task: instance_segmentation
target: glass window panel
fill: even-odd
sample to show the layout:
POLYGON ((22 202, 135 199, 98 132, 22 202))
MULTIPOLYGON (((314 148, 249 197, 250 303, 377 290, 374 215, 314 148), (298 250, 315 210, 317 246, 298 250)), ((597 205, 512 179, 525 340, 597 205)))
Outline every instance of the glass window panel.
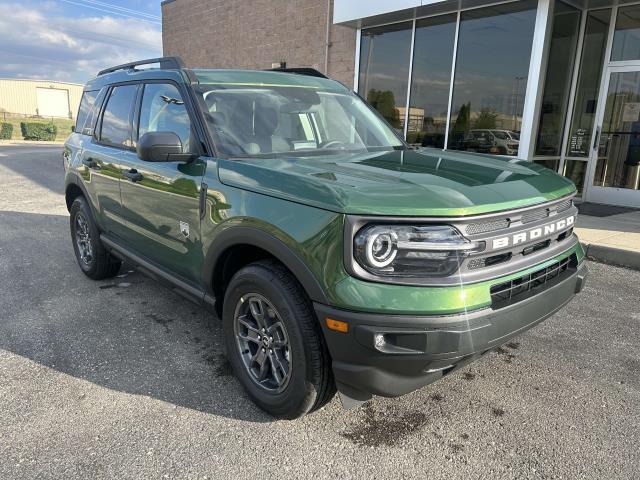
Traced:
POLYGON ((555 171, 559 170, 558 169, 559 164, 560 160, 558 158, 554 159, 534 159, 534 162, 544 166, 545 167, 555 171))
POLYGON ((616 27, 614 35, 611 58, 612 61, 619 61, 640 59, 640 5, 633 5, 635 6, 620 7, 616 19, 616 27))
POLYGON ((457 18, 455 14, 417 20, 416 25, 415 44, 411 85, 409 119, 407 131, 407 141, 412 144, 440 148, 444 148, 449 94, 457 18))
POLYGON ((640 190, 640 72, 617 72, 611 73, 598 151, 598 160, 594 180, 594 185, 604 187, 611 187, 636 190, 640 190))
POLYGON ((112 90, 103 113, 102 121, 101 134, 100 138, 102 142, 121 147, 132 147, 130 121, 130 115, 137 91, 138 85, 124 85, 115 87, 112 90))
POLYGON ((173 132, 180 137, 184 152, 190 152, 191 124, 186 107, 179 91, 173 84, 147 84, 144 88, 143 98, 140 113, 138 139, 148 132, 173 132))
POLYGON ((359 93, 395 128, 403 132, 404 124, 404 113, 406 108, 412 29, 412 21, 402 23, 361 30, 361 44, 359 78, 359 93))
POLYGON ((82 133, 85 123, 94 104, 96 97, 99 91, 85 91, 82 96, 76 120, 76 124, 73 130, 77 133, 82 133))
POLYGON ((566 151, 566 156, 579 157, 588 157, 591 144, 591 138, 597 103, 606 47, 607 37, 611 13, 611 9, 588 11, 585 30, 580 68, 576 91, 568 145, 566 151))
POLYGON ((519 140, 515 138, 520 131, 536 15, 537 0, 526 0, 463 12, 461 16, 456 71, 448 148, 462 150, 511 155, 517 155, 519 140))
POLYGON ((583 160, 566 160, 563 175, 573 181, 576 186, 579 195, 581 196, 583 191, 586 171, 588 162, 583 160))
POLYGON ((580 25, 580 10, 558 1, 555 7, 548 62, 536 144, 535 155, 555 156, 560 154, 570 90, 575 55, 580 25))

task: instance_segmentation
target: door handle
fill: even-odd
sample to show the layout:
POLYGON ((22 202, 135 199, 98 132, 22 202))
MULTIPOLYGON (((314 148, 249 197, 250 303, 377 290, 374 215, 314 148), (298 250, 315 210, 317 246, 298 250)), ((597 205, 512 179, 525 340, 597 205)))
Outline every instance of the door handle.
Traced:
POLYGON ((89 168, 98 170, 101 168, 100 167, 96 161, 90 158, 83 158, 82 161, 83 165, 87 166, 89 168))
POLYGON ((139 173, 136 169, 131 169, 123 172, 125 177, 127 177, 130 181, 135 182, 141 181, 143 179, 143 175, 139 173))
POLYGON ((601 128, 599 127, 597 127, 596 130, 594 137, 593 147, 591 147, 595 150, 596 150, 598 146, 599 136, 600 138, 601 128))

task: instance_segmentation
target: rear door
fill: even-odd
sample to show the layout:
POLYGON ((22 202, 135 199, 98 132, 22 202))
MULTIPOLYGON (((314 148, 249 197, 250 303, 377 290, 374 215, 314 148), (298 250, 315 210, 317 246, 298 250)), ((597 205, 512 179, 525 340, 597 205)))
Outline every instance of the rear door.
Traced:
MULTIPOLYGON (((195 285, 199 282, 203 260, 200 236, 200 209, 199 194, 206 164, 204 160, 197 159, 189 163, 179 162, 147 162, 140 160, 134 151, 123 152, 122 165, 124 178, 121 183, 123 212, 128 228, 125 234, 126 245, 156 265, 178 275, 182 279, 195 285)), ((184 153, 198 151, 200 147, 185 101, 186 97, 175 84, 168 82, 146 83, 143 88, 134 121, 134 142, 148 131, 175 132, 181 139, 184 153)))
MULTIPOLYGON (((121 236, 126 228, 124 224, 119 182, 123 178, 121 165, 123 152, 130 151, 133 145, 132 136, 132 114, 139 84, 128 84, 111 87, 108 92, 104 107, 100 112, 93 133, 93 141, 82 150, 82 161, 83 175, 85 186, 94 194, 93 201, 97 211, 97 221, 103 231, 121 236)), ((85 128, 83 133, 91 133, 85 128)))

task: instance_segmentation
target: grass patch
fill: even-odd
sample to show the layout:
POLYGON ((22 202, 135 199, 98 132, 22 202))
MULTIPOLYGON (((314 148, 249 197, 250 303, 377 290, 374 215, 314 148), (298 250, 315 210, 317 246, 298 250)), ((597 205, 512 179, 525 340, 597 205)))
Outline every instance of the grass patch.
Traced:
POLYGON ((0 113, 0 123, 8 123, 13 125, 12 140, 23 140, 20 124, 22 122, 39 123, 47 124, 52 123, 57 127, 56 141, 64 141, 71 133, 71 127, 75 124, 75 120, 70 119, 58 118, 53 119, 49 118, 27 116, 11 115, 6 115, 6 119, 2 113, 0 113))

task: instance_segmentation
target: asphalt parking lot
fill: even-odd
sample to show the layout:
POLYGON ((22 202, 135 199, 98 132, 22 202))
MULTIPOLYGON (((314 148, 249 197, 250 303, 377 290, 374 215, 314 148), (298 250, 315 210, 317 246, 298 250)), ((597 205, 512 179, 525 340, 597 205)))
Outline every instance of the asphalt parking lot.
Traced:
POLYGON ((498 351, 435 384, 396 400, 378 398, 358 411, 343 411, 337 397, 324 409, 298 421, 275 421, 252 405, 232 375, 222 349, 221 328, 218 319, 127 266, 115 280, 92 282, 76 266, 68 231, 68 218, 63 198, 61 152, 60 146, 25 145, 0 147, 0 479, 35 478, 396 478, 463 479, 500 478, 631 479, 640 477, 640 272, 593 264, 587 289, 563 311, 498 351))

